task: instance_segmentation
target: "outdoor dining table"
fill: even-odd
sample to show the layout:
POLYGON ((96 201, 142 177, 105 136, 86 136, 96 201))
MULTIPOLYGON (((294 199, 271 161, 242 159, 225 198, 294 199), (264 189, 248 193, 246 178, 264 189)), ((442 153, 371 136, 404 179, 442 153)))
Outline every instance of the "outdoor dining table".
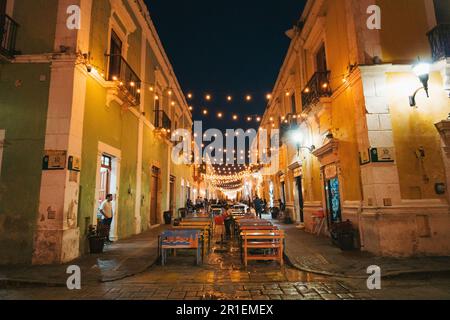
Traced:
POLYGON ((241 259, 244 260, 246 267, 248 260, 279 260, 280 264, 283 265, 283 254, 285 247, 285 241, 284 232, 281 230, 250 230, 248 231, 242 231, 240 234, 240 245, 241 259), (279 251, 277 255, 258 255, 248 256, 248 249, 278 249, 279 251), (248 244, 247 239, 254 240, 249 243, 248 244))

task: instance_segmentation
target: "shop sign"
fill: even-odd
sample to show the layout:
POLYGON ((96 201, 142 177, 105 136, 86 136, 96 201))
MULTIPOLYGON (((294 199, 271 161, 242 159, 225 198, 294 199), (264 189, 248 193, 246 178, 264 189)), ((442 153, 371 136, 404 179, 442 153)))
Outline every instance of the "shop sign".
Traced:
POLYGON ((66 167, 67 156, 67 152, 65 151, 47 150, 46 149, 45 154, 43 161, 43 170, 64 170, 66 167))
POLYGON ((302 176, 302 169, 303 168, 299 167, 295 169, 294 170, 294 177, 296 178, 302 176))
POLYGON ((326 166, 324 170, 325 179, 327 179, 327 180, 335 178, 337 175, 337 166, 335 165, 328 165, 330 166, 326 166))
POLYGON ((70 171, 74 171, 79 172, 81 171, 81 159, 78 157, 70 156, 68 162, 68 168, 70 171))
POLYGON ((392 148, 372 148, 370 152, 372 162, 394 162, 395 157, 394 156, 394 149, 392 148))

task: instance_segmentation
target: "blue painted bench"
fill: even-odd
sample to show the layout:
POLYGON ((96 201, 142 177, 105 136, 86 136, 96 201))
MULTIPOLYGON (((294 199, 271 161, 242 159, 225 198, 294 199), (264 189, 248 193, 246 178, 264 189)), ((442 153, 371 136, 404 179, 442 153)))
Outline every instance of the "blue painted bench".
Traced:
POLYGON ((167 261, 167 251, 174 250, 174 252, 179 249, 191 249, 196 251, 196 264, 199 265, 200 264, 201 252, 202 251, 200 239, 202 233, 198 230, 168 230, 160 235, 159 242, 161 261, 163 267, 167 261))

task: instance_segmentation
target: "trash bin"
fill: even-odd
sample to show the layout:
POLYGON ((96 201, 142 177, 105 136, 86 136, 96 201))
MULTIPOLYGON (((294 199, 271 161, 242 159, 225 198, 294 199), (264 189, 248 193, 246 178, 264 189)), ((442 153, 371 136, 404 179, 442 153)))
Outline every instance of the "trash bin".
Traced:
POLYGON ((172 212, 170 211, 166 211, 165 213, 164 211, 163 217, 164 215, 164 220, 166 225, 170 225, 172 222, 172 212))

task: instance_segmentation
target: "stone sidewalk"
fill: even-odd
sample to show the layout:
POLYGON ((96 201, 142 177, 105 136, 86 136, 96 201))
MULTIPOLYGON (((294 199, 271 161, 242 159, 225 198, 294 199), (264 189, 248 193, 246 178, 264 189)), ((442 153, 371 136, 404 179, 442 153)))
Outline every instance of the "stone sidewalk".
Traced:
POLYGON ((68 276, 66 272, 68 266, 72 265, 76 265, 81 268, 82 280, 82 285, 92 284, 102 282, 109 282, 119 280, 130 277, 145 271, 157 261, 158 257, 158 236, 167 226, 160 226, 160 227, 152 229, 142 234, 128 238, 106 246, 103 254, 90 255, 86 255, 78 259, 67 264, 60 265, 38 266, 4 266, 0 267, 0 287, 29 286, 46 286, 65 287, 68 276))
POLYGON ((411 274, 437 273, 450 272, 450 257, 431 257, 401 258, 379 257, 366 252, 357 251, 345 252, 334 246, 329 238, 316 236, 299 229, 292 225, 279 224, 280 228, 286 231, 286 255, 289 262, 295 267, 303 271, 323 275, 348 278, 363 278, 367 279, 367 268, 373 265, 380 266, 383 278, 394 277, 402 275, 411 274))

